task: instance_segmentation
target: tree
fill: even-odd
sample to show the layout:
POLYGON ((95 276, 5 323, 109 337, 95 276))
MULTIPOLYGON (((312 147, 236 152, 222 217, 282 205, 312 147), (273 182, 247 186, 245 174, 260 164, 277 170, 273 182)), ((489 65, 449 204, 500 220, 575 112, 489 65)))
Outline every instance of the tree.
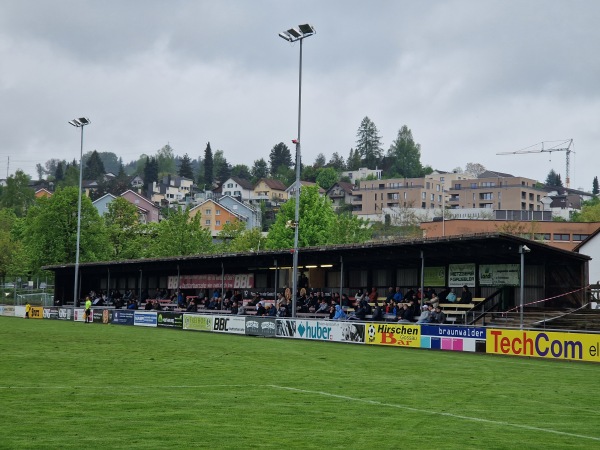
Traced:
POLYGON ((349 157, 348 156, 346 167, 348 171, 354 171, 359 169, 361 165, 361 158, 359 153, 357 149, 356 151, 351 148, 350 150, 349 157))
POLYGON ((211 147, 208 141, 205 151, 204 158, 204 183, 209 186, 209 189, 211 189, 214 181, 213 160, 213 155, 211 147))
POLYGON ((57 169, 57 165, 62 162, 64 166, 67 162, 54 158, 45 162, 44 167, 45 165, 45 172, 49 174, 55 174, 57 169))
POLYGON ((122 197, 117 197, 108 206, 108 210, 104 217, 107 230, 107 236, 111 246, 112 253, 111 258, 116 259, 132 259, 139 258, 143 248, 147 247, 148 243, 144 241, 145 236, 142 232, 142 226, 139 221, 139 217, 137 207, 122 197))
POLYGON ((153 157, 147 157, 146 162, 144 169, 143 176, 147 194, 150 193, 147 191, 151 190, 151 187, 154 182, 158 182, 159 170, 158 165, 158 161, 153 157))
POLYGON ((10 209, 18 217, 24 217, 29 207, 34 203, 35 193, 33 189, 29 187, 30 177, 21 170, 19 169, 6 180, 6 186, 3 187, 0 197, 0 207, 3 208, 10 209))
POLYGON ((414 142, 411 130, 405 125, 398 131, 397 137, 393 142, 387 154, 388 158, 391 162, 390 169, 391 176, 399 176, 409 178, 423 177, 423 167, 420 160, 420 145, 414 142))
MULTIPOLYGON (((23 233, 23 241, 31 256, 34 271, 44 265, 75 263, 77 228, 77 213, 79 192, 77 187, 68 187, 63 189, 57 189, 52 197, 38 199, 28 211, 23 233)), ((82 262, 105 260, 109 255, 110 245, 107 238, 106 230, 97 210, 87 196, 83 196, 81 206, 81 223, 80 258, 82 262)))
POLYGON ((194 179, 192 167, 191 162, 191 160, 187 153, 181 158, 180 165, 179 164, 178 174, 180 177, 184 177, 190 179, 194 179))
POLYGON ((64 179, 64 175, 63 162, 61 161, 59 161, 56 167, 54 174, 54 178, 56 182, 60 182, 61 181, 64 179))
POLYGON ((370 169, 375 169, 380 163, 382 156, 381 137, 375 124, 366 116, 362 121, 357 132, 356 150, 360 156, 363 163, 370 169))
POLYGON ((281 166, 287 169, 291 168, 293 163, 290 150, 282 141, 274 146, 271 150, 270 155, 270 171, 272 175, 277 174, 281 166))
POLYGON ((219 232, 219 237, 222 241, 219 249, 224 252, 236 252, 255 251, 265 246, 266 238, 263 237, 260 228, 247 229, 245 221, 238 221, 240 220, 224 224, 220 233, 219 232))
POLYGON ((313 165, 313 167, 318 168, 324 167, 326 164, 326 159, 323 153, 319 153, 317 156, 313 165))
MULTIPOLYGON (((13 233, 13 229, 18 219, 17 218, 12 210, 8 209, 0 209, 0 278, 4 284, 7 275, 11 275, 11 266, 17 258, 17 255, 20 251, 22 246, 20 241, 13 233)), ((20 274, 27 272, 28 268, 26 265, 19 273, 20 274)))
POLYGON ((269 175, 267 162, 262 158, 254 161, 253 166, 251 170, 252 180, 255 184, 258 181, 263 178, 267 178, 269 175))
POLYGON ((40 163, 37 163, 36 166, 36 171, 38 175, 38 180, 42 180, 44 175, 45 171, 43 167, 40 163))
POLYGON ((344 159, 338 152, 334 152, 330 160, 327 164, 327 166, 331 167, 337 170, 337 171, 341 171, 345 170, 346 167, 344 159))
POLYGON ((106 192, 116 196, 119 196, 130 188, 130 182, 129 178, 125 172, 123 164, 121 163, 116 177, 112 179, 107 182, 106 192))
POLYGON ((253 179, 251 174, 250 169, 247 165, 243 164, 237 164, 231 168, 231 176, 233 177, 237 177, 245 180, 249 180, 253 179))
POLYGON ((213 161, 214 163, 214 168, 213 172, 216 180, 220 183, 222 183, 228 179, 231 175, 231 166, 226 159, 222 150, 217 150, 214 155, 213 161))
POLYGON ((171 175, 176 173, 176 168, 174 152, 171 146, 167 144, 157 151, 156 159, 158 166, 158 172, 159 176, 171 175))
POLYGON ((338 180, 339 176, 336 170, 330 167, 328 167, 320 170, 316 178, 316 183, 323 189, 327 190, 333 186, 338 180))
POLYGON ((552 169, 551 169, 547 176, 545 183, 547 186, 558 187, 563 187, 562 181, 560 176, 561 175, 557 173, 552 169))
POLYGON ((482 174, 487 170, 482 164, 478 163, 471 163, 471 162, 466 164, 465 169, 465 173, 472 175, 475 178, 480 177, 478 176, 482 174))
POLYGON ((83 178, 87 180, 92 180, 96 181, 101 180, 104 176, 106 172, 102 161, 99 156, 98 151, 94 150, 87 159, 84 166, 83 173, 83 178))
POLYGON ((368 224, 368 220, 365 220, 354 215, 350 212, 344 212, 336 215, 334 226, 335 231, 331 236, 330 244, 342 244, 361 243, 369 241, 372 237, 372 231, 368 224))
POLYGON ((190 219, 189 209, 177 208, 170 210, 168 217, 157 224, 153 226, 153 236, 149 243, 148 247, 147 256, 160 257, 192 255, 207 253, 211 252, 213 248, 212 237, 209 230, 201 227, 201 214, 199 213, 190 219))
POLYGON ((590 200, 582 202, 582 209, 578 212, 574 212, 572 216, 572 222, 600 222, 600 198, 595 197, 590 200))
POLYGON ((599 184, 597 175, 595 176, 593 180, 593 183, 592 194, 597 196, 600 192, 599 184))

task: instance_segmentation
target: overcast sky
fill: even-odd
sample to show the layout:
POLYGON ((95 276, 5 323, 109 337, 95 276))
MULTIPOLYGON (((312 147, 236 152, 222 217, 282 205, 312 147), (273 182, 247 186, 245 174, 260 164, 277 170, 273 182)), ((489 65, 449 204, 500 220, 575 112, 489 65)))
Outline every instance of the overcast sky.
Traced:
POLYGON ((170 143, 177 155, 199 158, 210 140, 213 151, 221 149, 230 163, 251 165, 255 159, 268 158, 272 146, 283 140, 291 149, 297 130, 299 44, 291 44, 278 37, 279 32, 299 24, 311 23, 318 33, 303 42, 302 162, 311 164, 319 152, 329 158, 336 150, 346 159, 362 119, 367 115, 378 127, 386 152, 402 125, 408 125, 421 148, 421 163, 447 171, 476 161, 488 169, 544 180, 552 168, 565 180, 565 152, 497 156, 498 152, 517 151, 543 141, 573 139, 575 153, 571 159, 571 187, 590 189, 599 169, 600 113, 600 1, 519 0, 390 1, 184 0, 1 0, 0 9, 0 178, 4 178, 10 157, 9 174, 20 168, 36 178, 35 165, 51 158, 79 160, 79 131, 66 123, 72 118, 86 116, 93 122, 84 131, 84 151, 113 152, 127 163, 170 143))

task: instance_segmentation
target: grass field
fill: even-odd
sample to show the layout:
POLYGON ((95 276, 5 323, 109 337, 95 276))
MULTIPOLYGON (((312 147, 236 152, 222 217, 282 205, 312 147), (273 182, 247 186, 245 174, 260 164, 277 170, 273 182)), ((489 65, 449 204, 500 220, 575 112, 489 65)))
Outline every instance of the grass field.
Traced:
POLYGON ((179 448, 312 448, 534 449, 600 448, 598 365, 485 355, 265 338, 135 327, 0 317, 0 448, 117 448, 140 449, 179 448))

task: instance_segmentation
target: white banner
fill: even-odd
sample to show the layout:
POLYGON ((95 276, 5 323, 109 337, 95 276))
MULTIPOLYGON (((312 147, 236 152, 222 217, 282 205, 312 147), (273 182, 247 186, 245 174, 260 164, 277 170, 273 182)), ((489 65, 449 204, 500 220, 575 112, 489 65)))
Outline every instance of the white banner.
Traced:
POLYGON ((479 285, 506 286, 518 286, 520 283, 520 264, 508 264, 486 265, 481 264, 479 268, 479 285))

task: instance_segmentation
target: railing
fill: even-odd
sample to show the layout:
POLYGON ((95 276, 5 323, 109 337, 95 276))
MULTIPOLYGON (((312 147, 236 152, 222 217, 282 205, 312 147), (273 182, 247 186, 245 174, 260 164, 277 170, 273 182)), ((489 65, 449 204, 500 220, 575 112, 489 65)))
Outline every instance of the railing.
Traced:
POLYGON ((500 312, 502 289, 497 290, 471 309, 467 311, 465 318, 465 323, 470 325, 474 324, 480 320, 482 320, 482 325, 485 326, 487 313, 488 314, 500 312))

